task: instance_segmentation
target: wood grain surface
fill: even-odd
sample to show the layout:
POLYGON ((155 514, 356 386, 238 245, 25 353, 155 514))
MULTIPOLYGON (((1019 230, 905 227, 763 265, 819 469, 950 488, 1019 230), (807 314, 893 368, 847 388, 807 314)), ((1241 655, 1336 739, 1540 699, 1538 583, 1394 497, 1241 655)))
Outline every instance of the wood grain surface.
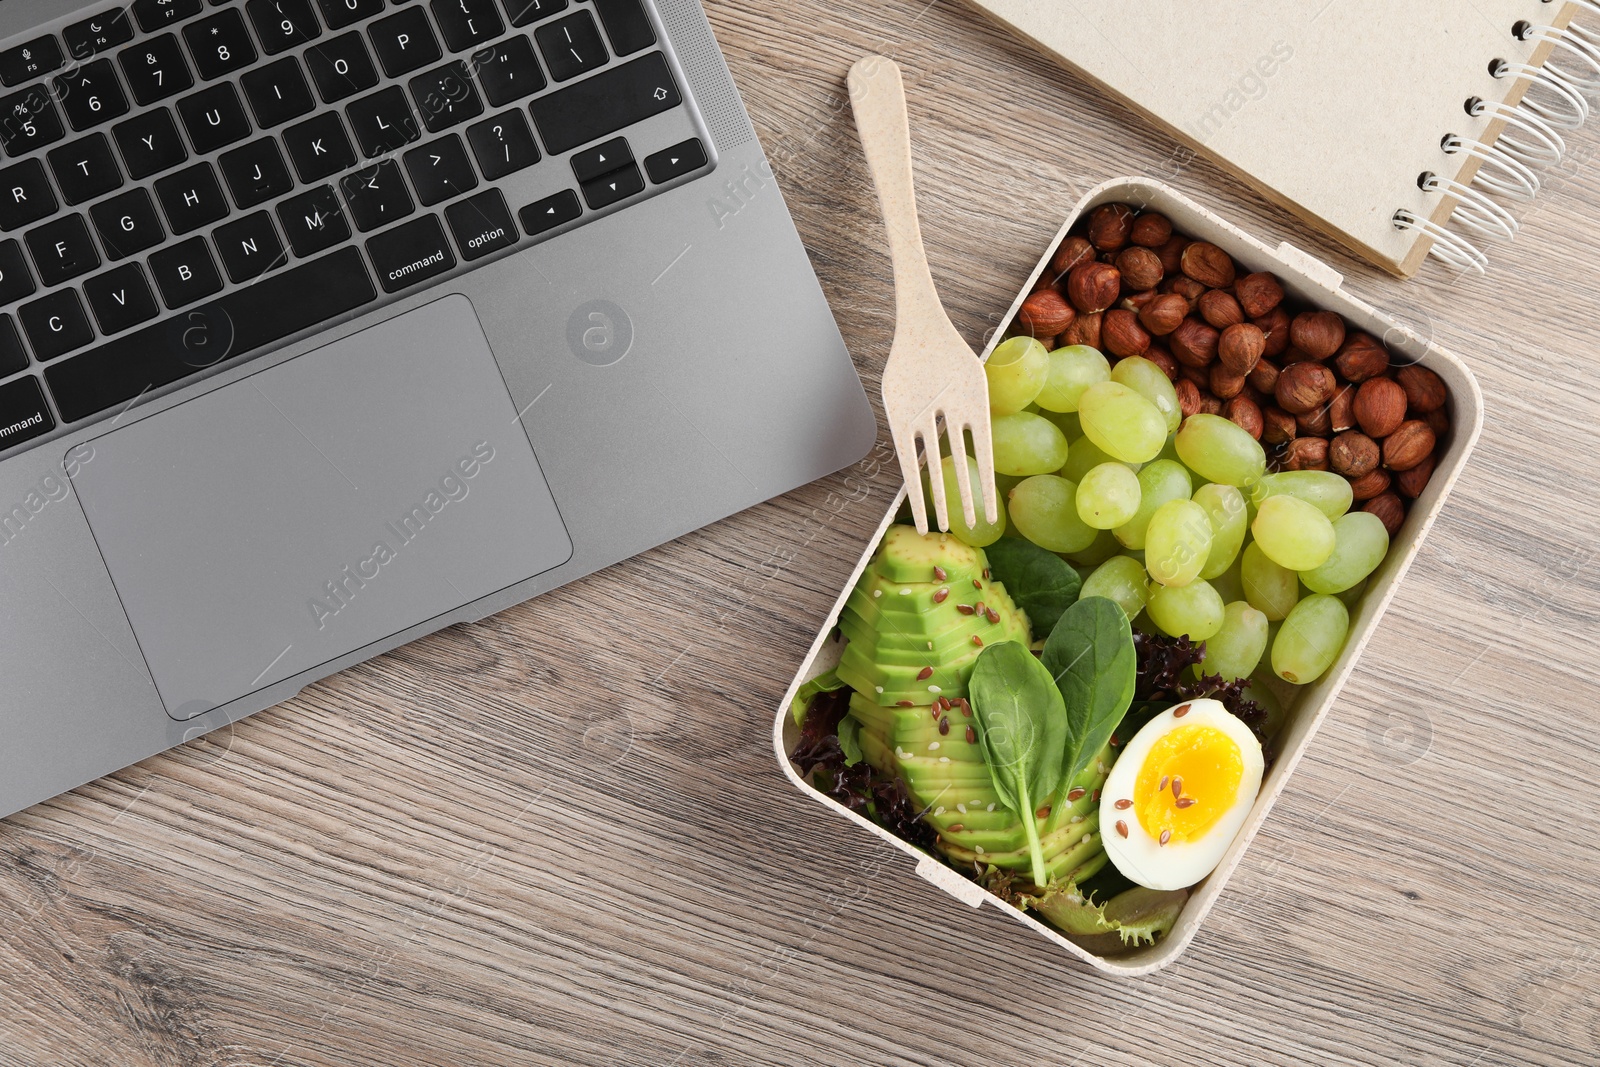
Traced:
MULTIPOLYGON (((905 66, 924 230, 937 283, 959 329, 980 345, 1081 189, 1112 175, 1157 176, 1268 241, 1290 238, 1345 272, 1349 290, 1433 334, 1478 372, 1489 413, 1481 445, 1334 712, 1200 936, 1173 969, 1135 982, 1096 977, 996 911, 968 911, 914 876, 906 862, 793 791, 768 748, 773 707, 894 489, 895 466, 885 447, 861 465, 491 619, 453 628, 308 689, 295 701, 0 822, 0 1064, 219 1067, 292 1065, 1201 1064, 1593 1064, 1600 1035, 1596 693, 1600 644, 1596 444, 1600 401, 1597 134, 1578 132, 1514 244, 1494 246, 1488 277, 1455 278, 1435 265, 1403 284, 1366 267, 950 0, 713 0, 708 11, 870 393, 891 335, 890 268, 842 84, 851 62, 876 49, 905 66)), ((1286 4, 1285 38, 1306 30, 1286 4)))

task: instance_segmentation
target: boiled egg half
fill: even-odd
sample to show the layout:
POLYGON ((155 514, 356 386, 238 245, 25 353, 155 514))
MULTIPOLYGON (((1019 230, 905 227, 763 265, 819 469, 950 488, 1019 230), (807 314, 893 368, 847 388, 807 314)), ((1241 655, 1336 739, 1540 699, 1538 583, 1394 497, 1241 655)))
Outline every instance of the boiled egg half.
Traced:
POLYGON ((1100 832, 1107 855, 1120 872, 1139 885, 1158 891, 1190 887, 1214 870, 1242 826, 1259 791, 1264 765, 1261 746, 1248 727, 1214 699, 1195 699, 1165 710, 1146 724, 1124 747, 1103 786, 1100 805, 1100 832))

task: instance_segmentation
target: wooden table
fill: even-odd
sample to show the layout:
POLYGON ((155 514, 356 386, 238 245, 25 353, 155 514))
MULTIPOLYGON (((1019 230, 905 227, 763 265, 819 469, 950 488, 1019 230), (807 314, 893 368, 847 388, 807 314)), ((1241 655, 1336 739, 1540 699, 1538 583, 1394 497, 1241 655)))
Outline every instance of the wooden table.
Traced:
POLYGON ((714 0, 709 12, 869 391, 875 394, 893 317, 882 234, 841 82, 852 60, 878 49, 906 66, 925 233, 942 296, 968 339, 979 346, 1080 190, 1112 175, 1158 176, 1269 241, 1288 237, 1345 272, 1351 291, 1431 330, 1479 373, 1489 413, 1481 445, 1333 714, 1194 946, 1172 970, 1132 983, 1095 977, 996 911, 969 912, 912 875, 908 864, 796 793, 773 763, 769 737, 774 706, 896 485, 887 445, 864 464, 479 624, 456 627, 309 689, 295 701, 0 823, 0 1065, 801 1064, 1570 1064, 1596 1061, 1598 812, 1595 707, 1600 621, 1597 543, 1600 269, 1591 219, 1600 207, 1593 128, 1570 139, 1573 153, 1484 278, 1454 279, 1435 265, 1403 284, 1362 265, 1204 163, 1173 167, 1174 142, 948 0, 798 0, 750 5, 714 0))

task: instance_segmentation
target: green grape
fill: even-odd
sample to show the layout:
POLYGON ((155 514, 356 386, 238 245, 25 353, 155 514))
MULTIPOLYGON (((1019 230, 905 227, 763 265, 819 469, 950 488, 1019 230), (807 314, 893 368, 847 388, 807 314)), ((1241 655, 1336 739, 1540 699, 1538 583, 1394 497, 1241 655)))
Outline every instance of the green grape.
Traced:
POLYGON ((1378 517, 1364 510, 1339 516, 1333 523, 1335 544, 1332 554, 1318 567, 1301 573, 1300 579, 1312 593, 1334 594, 1343 592, 1362 581, 1381 563, 1388 549, 1389 540, 1386 528, 1378 517))
POLYGON ((1265 453, 1260 443, 1242 428, 1221 416, 1198 413, 1187 418, 1174 439, 1179 457, 1189 468, 1209 481, 1238 486, 1250 486, 1261 479, 1265 470, 1265 453))
POLYGON ((1173 637, 1186 635, 1193 641, 1206 641, 1219 631, 1224 621, 1224 605, 1221 598, 1207 581, 1197 579, 1184 586, 1170 586, 1152 583, 1146 610, 1149 617, 1163 631, 1173 637))
POLYGON ((1272 561, 1295 571, 1304 571, 1320 566, 1332 553, 1335 542, 1333 526, 1327 517, 1313 505, 1293 496, 1274 495, 1261 502, 1251 529, 1256 542, 1272 561))
POLYGON ((1167 434, 1165 418, 1155 404, 1139 393, 1118 382, 1106 381, 1091 386, 1082 393, 1078 414, 1086 437, 1115 459, 1132 463, 1144 463, 1156 457, 1165 442, 1167 434))
POLYGON ((1284 721, 1285 709, 1274 688, 1274 684, 1264 679, 1273 678, 1269 668, 1264 665, 1251 675, 1250 684, 1243 690, 1242 697, 1257 703, 1265 713, 1265 720, 1261 726, 1261 730, 1268 739, 1273 738, 1284 721))
POLYGON ((1271 660, 1273 671, 1283 680, 1296 684, 1307 684, 1316 680, 1331 666, 1341 651, 1348 631, 1349 615, 1345 605, 1333 595, 1315 594, 1299 602, 1284 621, 1272 645, 1271 660))
POLYGON ((994 415, 1003 415, 1020 412, 1037 398, 1047 379, 1049 368, 1049 356, 1042 343, 1031 337, 1013 337, 1003 342, 994 349, 984 365, 988 385, 990 410, 994 415))
POLYGON ((1235 601, 1225 605, 1222 627, 1206 641, 1205 653, 1199 668, 1201 674, 1220 675, 1226 682, 1249 676, 1256 669, 1267 646, 1269 622, 1263 613, 1242 601, 1235 601))
MULTIPOLYGON (((1080 481, 1093 468, 1107 462, 1121 462, 1103 451, 1085 436, 1070 439, 1068 460, 1058 473, 1074 481, 1080 481)), ((1131 470, 1137 472, 1140 468, 1141 464, 1124 464, 1131 470)))
POLYGON ((1270 559, 1258 544, 1250 543, 1242 551, 1240 575, 1246 601, 1273 622, 1286 618, 1299 599, 1299 579, 1295 572, 1279 565, 1270 559))
POLYGON ((1069 455, 1068 444, 1065 437, 1055 425, 1039 415, 1022 412, 996 416, 992 420, 992 442, 994 462, 997 475, 1029 476, 1056 472, 1065 464, 1069 455))
POLYGON ((1011 522, 1024 537, 1047 550, 1060 553, 1079 552, 1089 547, 1095 540, 1096 531, 1083 522, 1078 515, 1075 502, 1077 487, 1072 481, 1053 475, 1041 475, 1028 478, 1014 488, 1009 497, 1009 513, 1011 522))
POLYGON ((1208 483, 1195 490, 1192 500, 1206 510, 1211 523, 1213 534, 1210 553, 1198 576, 1208 580, 1214 579, 1229 569, 1237 558, 1248 530, 1249 517, 1244 495, 1238 488, 1220 483, 1208 483))
POLYGON ((1037 395, 1037 401, 1042 409, 1065 413, 1078 412, 1082 394, 1089 386, 1110 380, 1111 370, 1108 361, 1097 349, 1084 345, 1071 345, 1048 353, 1048 367, 1046 381, 1037 395))
POLYGON ((1150 583, 1143 567, 1138 561, 1127 556, 1114 556, 1104 562, 1082 582, 1079 597, 1101 596, 1114 600, 1132 620, 1144 609, 1150 596, 1150 583))
MULTIPOLYGON (((970 527, 965 524, 952 456, 943 456, 941 465, 949 522, 949 533, 958 540, 974 547, 982 547, 997 541, 1005 532, 1007 520, 1004 496, 997 502, 998 516, 996 524, 988 524, 985 518, 977 464, 971 457, 965 457, 973 494, 976 525, 970 527)), ((927 471, 923 470, 922 480, 927 512, 931 520, 935 512, 927 471)))
POLYGON ((1078 483, 1076 505, 1080 519, 1097 530, 1109 530, 1130 520, 1139 509, 1141 490, 1137 474, 1124 464, 1115 461, 1099 464, 1086 473, 1078 483))
POLYGON ((1085 549, 1075 552, 1064 554, 1068 560, 1076 566, 1094 568, 1122 551, 1122 547, 1110 530, 1097 531, 1094 541, 1085 549))
POLYGON ((1360 601, 1366 590, 1369 583, 1369 578, 1364 578, 1348 588, 1335 594, 1347 607, 1353 608, 1360 601))
POLYGON ((1352 490, 1349 482, 1341 475, 1327 471, 1304 470, 1280 472, 1266 475, 1251 489, 1251 501, 1257 508, 1270 496, 1283 495, 1295 497, 1313 505, 1329 519, 1333 520, 1346 513, 1352 504, 1352 490))
POLYGON ((1115 529, 1116 538, 1127 548, 1141 550, 1145 548, 1148 524, 1157 509, 1170 501, 1190 498, 1192 490, 1189 473, 1180 463, 1170 460, 1157 460, 1146 465, 1138 472, 1141 494, 1139 509, 1129 521, 1115 529))
POLYGON ((1184 586, 1195 580, 1206 562, 1212 545, 1213 533, 1210 519, 1205 508, 1191 500, 1168 501, 1157 509, 1147 525, 1145 555, 1146 567, 1152 579, 1166 586, 1184 586))
POLYGON ((1060 429, 1070 443, 1082 438, 1082 431, 1079 419, 1075 412, 1070 413, 1056 412, 1042 408, 1037 412, 1060 429))
POLYGON ((1240 557, 1236 557, 1228 569, 1216 577, 1207 579, 1213 586, 1226 603, 1245 599, 1243 582, 1241 573, 1242 563, 1242 553, 1240 557))
POLYGON ((1111 370, 1111 380, 1127 386, 1151 401, 1162 413, 1166 421, 1167 433, 1177 430, 1182 420, 1182 414, 1173 383, 1157 364, 1146 358, 1134 356, 1121 359, 1111 370))

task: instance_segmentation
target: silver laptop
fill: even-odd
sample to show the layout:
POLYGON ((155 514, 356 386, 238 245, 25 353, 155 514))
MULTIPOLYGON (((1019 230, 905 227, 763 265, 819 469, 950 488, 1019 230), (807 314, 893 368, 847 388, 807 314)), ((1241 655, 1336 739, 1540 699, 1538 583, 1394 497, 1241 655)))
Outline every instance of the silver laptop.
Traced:
POLYGON ((697 0, 134 0, 125 6, 55 0, 7 0, 0 8, 0 763, 1 816, 286 699, 312 681, 448 624, 479 618, 847 465, 868 451, 876 433, 869 406, 697 0))

